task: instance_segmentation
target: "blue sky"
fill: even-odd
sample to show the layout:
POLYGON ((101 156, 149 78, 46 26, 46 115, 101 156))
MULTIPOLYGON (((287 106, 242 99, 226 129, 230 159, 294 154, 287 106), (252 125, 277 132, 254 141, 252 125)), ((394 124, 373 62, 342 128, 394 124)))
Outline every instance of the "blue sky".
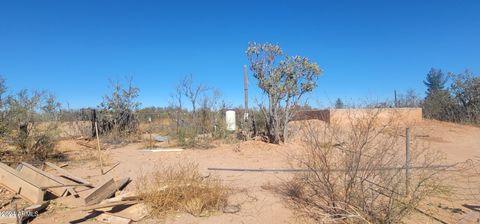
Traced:
MULTIPOLYGON (((64 105, 68 104, 73 108, 97 105, 108 91, 108 81, 132 75, 135 83, 141 90, 140 100, 144 106, 166 106, 176 83, 185 75, 192 74, 197 81, 220 89, 226 101, 234 105, 241 105, 243 93, 243 65, 247 63, 245 51, 249 41, 278 43, 289 55, 305 55, 318 63, 325 72, 318 82, 318 88, 310 97, 312 103, 326 106, 337 98, 341 98, 348 102, 360 99, 381 99, 392 98, 394 89, 400 92, 412 88, 422 95, 426 89, 421 82, 432 66, 446 71, 461 72, 467 67, 477 74, 480 70, 480 1, 445 1, 441 0, 419 1, 196 1, 38 1, 0 0, 0 74, 6 79, 11 93, 20 89, 46 89, 56 94, 64 105)), ((255 89, 252 94, 254 98, 259 92, 255 89)))

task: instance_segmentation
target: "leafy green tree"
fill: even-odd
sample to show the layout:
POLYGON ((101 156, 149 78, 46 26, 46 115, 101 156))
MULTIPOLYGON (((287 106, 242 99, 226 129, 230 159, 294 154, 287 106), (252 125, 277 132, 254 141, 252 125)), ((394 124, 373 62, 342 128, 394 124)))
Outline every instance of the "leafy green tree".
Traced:
POLYGON ((337 98, 336 102, 335 103, 335 109, 344 109, 345 107, 344 103, 343 102, 340 98, 337 98))
POLYGON ((313 91, 316 86, 316 82, 321 73, 319 66, 305 57, 297 56, 290 57, 283 52, 280 46, 268 43, 264 44, 250 43, 246 52, 247 57, 250 62, 250 68, 253 72, 253 76, 258 80, 258 86, 268 98, 268 108, 261 106, 264 115, 266 119, 267 136, 271 143, 279 143, 288 139, 288 123, 294 115, 295 109, 299 103, 301 98, 307 93, 313 91))
POLYGON ((426 117, 441 120, 455 122, 480 124, 480 77, 474 75, 468 70, 460 74, 449 73, 449 76, 452 81, 449 88, 445 88, 446 77, 439 70, 435 70, 427 75, 427 80, 424 82, 428 89, 426 98, 423 106, 425 115, 426 117))
POLYGON ((439 69, 432 68, 429 72, 426 77, 426 79, 423 83, 426 85, 427 89, 427 94, 428 96, 435 93, 435 91, 440 91, 445 89, 445 85, 447 81, 448 80, 446 75, 439 69))
POLYGON ((452 102, 451 93, 444 87, 448 79, 443 72, 439 69, 432 68, 426 76, 426 80, 423 82, 427 88, 427 96, 424 103, 423 107, 425 115, 428 118, 438 119, 441 120, 445 120, 447 116, 447 113, 449 113, 448 108, 451 108, 452 102))

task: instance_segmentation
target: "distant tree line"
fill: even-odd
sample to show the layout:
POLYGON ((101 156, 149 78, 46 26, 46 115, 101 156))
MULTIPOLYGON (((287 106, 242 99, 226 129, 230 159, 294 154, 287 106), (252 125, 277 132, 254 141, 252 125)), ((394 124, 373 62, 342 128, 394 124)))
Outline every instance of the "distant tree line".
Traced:
POLYGON ((423 105, 425 117, 445 121, 464 123, 480 124, 480 76, 475 76, 471 71, 467 70, 459 74, 449 73, 446 76, 440 69, 433 69, 428 73, 424 83, 427 87, 426 97, 423 105))
MULTIPOLYGON (((439 69, 432 68, 427 74, 423 82, 427 89, 425 98, 420 97, 413 89, 407 90, 405 94, 400 93, 394 101, 377 102, 368 104, 367 107, 384 108, 395 108, 393 107, 405 108, 422 107, 425 118, 451 122, 461 123, 480 124, 480 75, 474 75, 471 71, 467 70, 459 74, 451 73, 453 72, 445 73, 439 69)), ((347 105, 339 98, 335 101, 334 108, 338 109, 349 108, 355 108, 355 105, 347 105)))

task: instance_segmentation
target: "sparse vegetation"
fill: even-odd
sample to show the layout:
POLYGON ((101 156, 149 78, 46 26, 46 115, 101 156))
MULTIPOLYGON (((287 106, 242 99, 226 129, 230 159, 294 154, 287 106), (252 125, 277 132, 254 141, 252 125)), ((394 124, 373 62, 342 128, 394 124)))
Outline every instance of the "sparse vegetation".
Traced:
POLYGON ((170 109, 168 113, 172 124, 170 135, 175 136, 180 146, 187 148, 211 148, 213 139, 225 138, 227 134, 225 127, 224 113, 227 105, 221 99, 221 94, 219 91, 194 82, 193 76, 185 76, 177 86, 174 94, 172 94, 172 100, 170 109), (186 101, 190 104, 190 108, 183 103, 186 101))
POLYGON ((439 70, 432 69, 427 76, 427 80, 424 82, 428 89, 427 92, 427 96, 423 105, 425 116, 428 118, 461 123, 480 124, 480 77, 474 75, 468 70, 460 74, 455 74, 451 73, 447 76, 446 76, 439 70), (450 88, 444 88, 448 80, 447 77, 451 80, 450 88))
POLYGON ((258 81, 258 86, 268 98, 268 106, 260 105, 260 108, 265 117, 267 136, 271 143, 279 143, 288 139, 288 124, 295 114, 295 108, 299 105, 301 100, 304 95, 314 90, 317 85, 316 81, 321 74, 321 70, 317 64, 305 57, 297 56, 291 57, 285 54, 279 45, 250 43, 246 52, 247 57, 250 62, 250 68, 254 76, 258 81))
POLYGON ((404 169, 405 165, 405 159, 402 148, 404 142, 401 136, 402 131, 395 120, 381 121, 377 118, 380 110, 361 117, 351 117, 350 121, 340 124, 320 125, 309 123, 303 129, 304 142, 306 150, 304 154, 298 159, 300 167, 309 171, 297 174, 294 179, 283 185, 282 192, 295 208, 302 214, 319 222, 329 222, 338 221, 352 223, 398 223, 420 205, 422 201, 432 196, 444 193, 445 189, 437 175, 439 170, 433 168, 434 164, 441 163, 442 159, 439 155, 414 144, 415 148, 411 163, 414 166, 424 167, 426 169, 417 169, 412 172, 407 183, 404 169))
POLYGON ((223 209, 227 204, 228 190, 221 182, 218 178, 211 176, 202 176, 199 171, 197 164, 189 163, 183 163, 175 165, 159 167, 151 174, 141 176, 138 180, 137 186, 137 190, 142 199, 149 207, 153 216, 162 217, 170 213, 185 212, 195 216, 208 216, 223 209))
POLYGON ((139 108, 140 104, 137 100, 140 90, 132 84, 132 79, 128 78, 125 86, 119 81, 111 83, 112 90, 111 94, 104 96, 103 102, 99 106, 100 109, 97 115, 99 133, 106 136, 112 143, 119 143, 124 142, 127 137, 136 136, 138 133, 138 120, 136 116, 136 113, 139 108))
POLYGON ((22 90, 13 95, 3 96, 6 89, 4 80, 0 78, 0 99, 1 117, 0 132, 3 143, 7 142, 12 146, 24 157, 31 157, 27 160, 45 160, 52 154, 57 141, 56 134, 56 130, 59 120, 60 103, 57 101, 55 96, 46 92, 22 90))

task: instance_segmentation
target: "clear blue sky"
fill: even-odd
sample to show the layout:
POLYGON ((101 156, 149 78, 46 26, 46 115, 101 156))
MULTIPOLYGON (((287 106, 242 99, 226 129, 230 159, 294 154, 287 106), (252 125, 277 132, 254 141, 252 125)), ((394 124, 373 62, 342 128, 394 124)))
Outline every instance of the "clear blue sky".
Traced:
POLYGON ((431 66, 447 71, 460 72, 467 68, 478 74, 480 69, 480 1, 439 0, 421 1, 191 1, 62 1, 40 1, 0 0, 0 74, 6 79, 11 92, 21 89, 46 89, 55 93, 64 104, 68 103, 73 108, 97 105, 108 90, 108 80, 133 75, 135 84, 141 88, 141 100, 144 106, 164 106, 168 104, 169 96, 178 80, 184 75, 193 74, 195 79, 221 90, 225 99, 236 106, 242 103, 243 89, 242 83, 243 65, 247 63, 245 52, 248 41, 278 43, 288 54, 306 56, 317 62, 325 71, 323 77, 319 79, 319 87, 310 98, 325 105, 339 97, 346 100, 391 98, 394 90, 403 91, 412 88, 422 95, 425 90, 422 81, 431 66))

